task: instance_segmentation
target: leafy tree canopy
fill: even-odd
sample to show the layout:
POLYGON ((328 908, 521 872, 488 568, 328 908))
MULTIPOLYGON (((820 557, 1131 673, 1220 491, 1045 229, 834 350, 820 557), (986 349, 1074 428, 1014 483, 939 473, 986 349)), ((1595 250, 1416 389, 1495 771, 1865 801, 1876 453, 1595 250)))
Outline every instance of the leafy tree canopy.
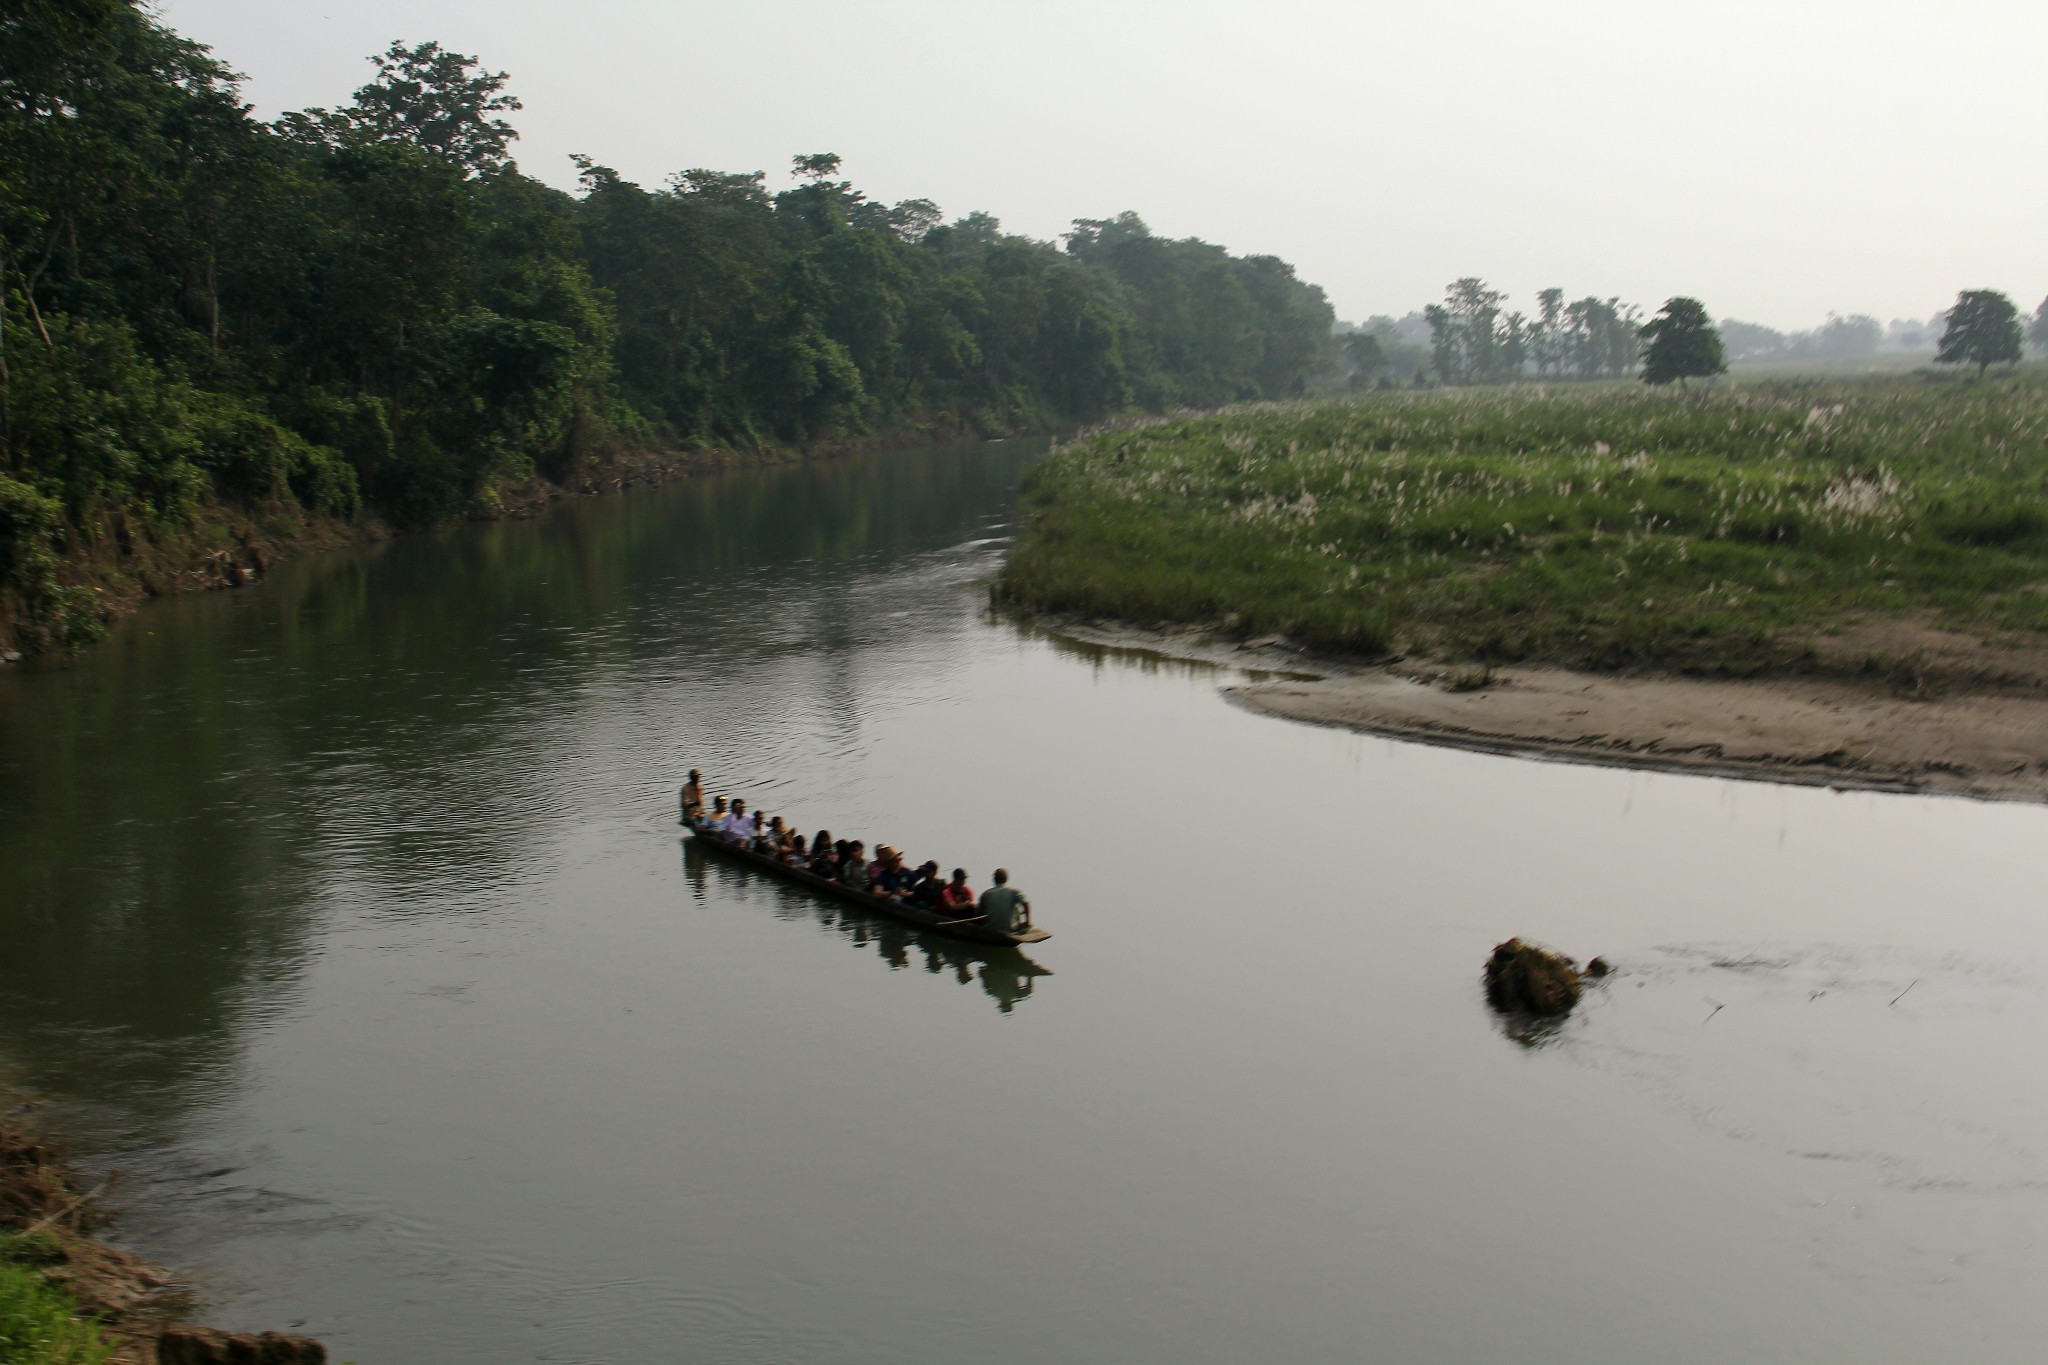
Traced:
POLYGON ((1682 389, 1687 378, 1708 378, 1724 373, 1727 368, 1721 339, 1702 304, 1696 299, 1677 297, 1669 299, 1659 313, 1639 330, 1646 343, 1643 358, 1643 381, 1654 386, 1677 381, 1682 389))
POLYGON ((512 168, 508 145, 519 136, 513 126, 495 115, 523 108, 519 99, 504 92, 507 73, 482 71, 477 59, 450 51, 431 41, 411 47, 395 41, 384 53, 371 57, 379 78, 356 90, 353 105, 337 111, 313 109, 285 116, 280 126, 292 136, 333 145, 354 139, 406 143, 480 176, 512 168))
POLYGON ((1975 363, 1981 377, 1990 364, 2017 364, 2022 358, 2023 333, 2015 304, 2003 293, 1991 290, 1971 290, 1960 293, 1955 304, 1945 314, 1946 328, 1937 346, 1937 363, 1975 363))
POLYGON ((143 0, 9 0, 0 9, 0 588, 52 621, 70 609, 52 567, 117 524, 144 538, 222 504, 351 515, 360 507, 410 525, 489 505, 498 488, 539 478, 571 481, 596 453, 623 443, 809 442, 912 428, 999 432, 1085 422, 1124 410, 1291 396, 1334 367, 1331 312, 1321 292, 1273 257, 1237 257, 1208 242, 1155 239, 1135 213, 1079 223, 1066 248, 1012 234, 981 212, 948 222, 930 199, 869 202, 829 152, 793 157, 794 187, 771 195, 763 173, 686 168, 649 191, 593 157, 577 156, 578 193, 565 195, 518 172, 506 76, 433 42, 391 44, 349 106, 252 121, 230 70, 160 24, 143 0))

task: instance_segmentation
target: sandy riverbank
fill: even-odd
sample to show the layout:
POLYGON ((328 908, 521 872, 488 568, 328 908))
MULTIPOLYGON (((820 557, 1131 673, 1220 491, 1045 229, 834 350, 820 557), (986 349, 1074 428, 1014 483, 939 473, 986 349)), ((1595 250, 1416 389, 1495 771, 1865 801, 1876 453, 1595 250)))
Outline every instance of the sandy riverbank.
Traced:
POLYGON ((2048 801, 2048 650, 2007 647, 1951 633, 1895 625, 1854 630, 1814 642, 1807 672, 1738 680, 1651 675, 1598 675, 1546 667, 1505 667, 1487 672, 1405 660, 1366 667, 1319 660, 1277 638, 1230 646, 1200 632, 1159 632, 1093 624, 1055 627, 1055 633, 1094 647, 1141 650, 1291 676, 1249 681, 1222 689, 1234 703, 1266 714, 1409 740, 1495 753, 1816 785, 1922 792, 1986 799, 2048 801), (1879 670, 1865 663, 1872 658, 1909 661, 1879 670))

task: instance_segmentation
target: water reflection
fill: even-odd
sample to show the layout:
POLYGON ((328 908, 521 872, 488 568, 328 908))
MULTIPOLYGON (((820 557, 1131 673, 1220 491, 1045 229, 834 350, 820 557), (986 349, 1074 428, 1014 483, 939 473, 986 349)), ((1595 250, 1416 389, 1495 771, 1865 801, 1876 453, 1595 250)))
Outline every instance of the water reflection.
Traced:
POLYGON ((1136 643, 1116 644, 1068 634, 1025 618, 1003 617, 1003 623, 1024 638, 1046 641, 1056 654, 1089 662, 1098 673, 1112 666, 1135 670, 1143 675, 1206 678, 1228 673, 1250 683, 1281 681, 1307 682, 1323 680, 1325 673, 1260 667, 1226 658, 1204 659, 1171 654, 1136 643))
POLYGON ((963 986, 978 985, 1000 1012, 1008 1014, 1035 992, 1037 980, 1053 974, 1019 949, 1000 945, 972 943, 938 934, 779 879, 738 862, 711 857, 696 839, 680 839, 684 877, 694 899, 752 899, 750 892, 766 892, 772 899, 772 913, 778 920, 815 925, 857 949, 870 949, 893 970, 906 970, 919 961, 928 974, 947 977, 963 986))
POLYGON ((1502 1014, 1497 1013, 1493 1015, 1496 1026, 1504 1037, 1526 1049, 1534 1050, 1557 1043, 1563 1035, 1570 1017, 1544 1016, 1520 1013, 1502 1014))
POLYGON ((0 676, 0 1056, 17 1062, 24 1082, 103 1112, 109 1142, 171 1139, 191 1109, 234 1096, 249 1027, 293 1009, 327 933, 369 924, 506 921, 580 849, 581 832, 640 793, 636 773, 650 767, 681 771, 683 756, 784 746, 789 774, 850 747, 896 677, 882 640, 911 637, 897 652, 908 663, 971 623, 899 620, 927 580, 965 570, 954 549, 1000 515, 1032 446, 910 452, 695 480, 626 498, 575 500, 534 521, 455 528, 288 565, 255 589, 160 602, 118 627, 108 643, 70 665, 22 668, 0 676))
POLYGON ((688 1359, 929 1362, 1574 1359, 1772 1359, 2038 1358, 2044 1180, 2036 1039, 2048 1035, 2047 810, 1805 791, 1498 759, 1277 722, 1218 702, 1225 669, 989 627, 977 617, 1023 455, 1013 446, 774 471, 563 507, 543 521, 409 540, 147 613, 71 671, 0 676, 0 1076, 118 1110, 138 1139, 119 1164, 154 1175, 123 1225, 144 1247, 236 1290, 224 1326, 310 1325, 343 1359, 456 1362, 688 1359), (765 805, 1015 870, 1056 925, 1061 987, 1026 1011, 1044 969, 1017 953, 948 941, 671 848, 677 781, 693 766, 765 805), (1561 1030, 1503 1042, 1474 980, 1487 947, 1518 931, 1601 950, 1621 969, 1561 1030), (973 1218, 943 1218, 950 1189, 973 1190, 973 1218), (1248 844, 1243 811, 1274 812, 1248 844))

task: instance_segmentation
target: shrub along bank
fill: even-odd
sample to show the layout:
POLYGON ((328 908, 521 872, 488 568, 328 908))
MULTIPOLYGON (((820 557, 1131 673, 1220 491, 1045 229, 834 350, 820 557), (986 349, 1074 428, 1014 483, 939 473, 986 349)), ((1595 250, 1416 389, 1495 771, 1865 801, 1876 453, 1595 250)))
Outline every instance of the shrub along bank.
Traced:
POLYGON ((997 597, 1030 610, 1141 623, 1205 623, 1242 635, 1280 633, 1322 651, 1497 661, 1544 661, 1602 670, 1647 667, 1735 673, 1798 665, 1812 636, 1859 621, 1897 619, 2015 637, 2048 631, 2048 383, 2027 374, 1987 383, 1916 379, 1733 386, 1684 397, 1630 387, 1572 391, 1527 387, 1263 405, 1091 435, 1054 453, 1030 479, 1024 529, 997 587, 997 597))

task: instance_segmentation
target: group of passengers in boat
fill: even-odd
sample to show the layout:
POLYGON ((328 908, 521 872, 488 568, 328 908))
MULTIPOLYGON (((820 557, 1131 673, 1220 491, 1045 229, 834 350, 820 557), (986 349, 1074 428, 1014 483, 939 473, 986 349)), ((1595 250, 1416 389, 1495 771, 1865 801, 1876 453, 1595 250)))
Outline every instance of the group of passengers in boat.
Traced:
POLYGON ((954 868, 949 879, 940 876, 940 864, 929 860, 912 869, 899 849, 878 843, 871 859, 864 841, 836 839, 825 829, 806 838, 777 815, 749 809, 744 799, 719 797, 706 809, 700 774, 693 769, 681 793, 682 819, 701 835, 737 846, 875 898, 927 910, 947 921, 985 920, 991 927, 1011 932, 1030 927, 1030 903, 1022 893, 1008 886, 1007 870, 999 868, 992 873, 993 886, 978 897, 970 887, 965 869, 954 868))

